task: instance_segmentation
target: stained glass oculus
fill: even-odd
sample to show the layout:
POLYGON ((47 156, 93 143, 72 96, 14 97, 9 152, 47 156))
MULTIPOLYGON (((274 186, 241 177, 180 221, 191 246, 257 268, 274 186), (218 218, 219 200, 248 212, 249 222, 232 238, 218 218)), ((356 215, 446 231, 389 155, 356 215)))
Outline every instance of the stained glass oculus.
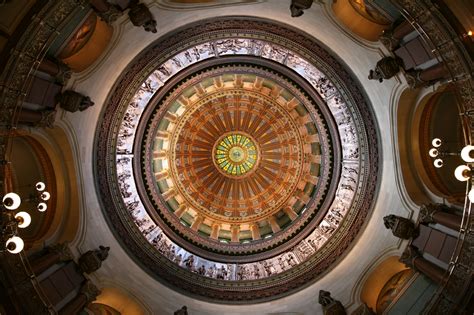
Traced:
POLYGON ((257 148, 253 140, 247 136, 239 133, 233 133, 225 136, 216 143, 214 154, 215 163, 222 172, 230 176, 242 176, 254 169, 258 159, 258 155, 257 148))

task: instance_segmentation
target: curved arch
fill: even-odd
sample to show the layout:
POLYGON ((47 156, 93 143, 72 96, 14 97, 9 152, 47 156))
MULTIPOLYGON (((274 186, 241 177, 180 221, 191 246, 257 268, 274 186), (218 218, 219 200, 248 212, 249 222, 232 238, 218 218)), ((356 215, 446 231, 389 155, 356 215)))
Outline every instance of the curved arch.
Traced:
POLYGON ((53 197, 56 198, 56 210, 47 229, 41 237, 36 239, 33 247, 38 246, 42 246, 44 242, 48 243, 70 241, 74 238, 77 232, 79 213, 79 201, 77 195, 78 188, 77 186, 76 171, 74 165, 74 155, 72 151, 70 143, 61 127, 57 127, 50 129, 36 129, 26 136, 40 144, 46 153, 55 176, 55 182, 56 190, 53 197))
MULTIPOLYGON (((432 202, 441 202, 444 197, 451 203, 458 203, 455 193, 464 189, 456 186, 452 191, 442 182, 452 178, 451 184, 456 185, 451 170, 455 161, 450 157, 445 158, 446 165, 441 173, 432 166, 432 161, 428 154, 432 138, 445 136, 449 139, 453 138, 452 134, 457 132, 445 127, 445 124, 436 123, 436 117, 458 119, 456 112, 450 112, 450 107, 457 111, 454 106, 447 104, 447 99, 439 96, 450 91, 443 87, 433 91, 423 91, 407 89, 401 93, 399 100, 396 121, 398 133, 399 154, 403 183, 410 198, 417 204, 432 202), (442 104, 447 105, 442 108, 442 104)), ((454 144, 449 149, 455 151, 461 147, 454 144)))
POLYGON ((407 269, 404 264, 403 264, 398 261, 399 257, 397 256, 390 256, 379 263, 375 266, 367 277, 365 281, 362 286, 360 297, 361 301, 374 310, 376 309, 377 303, 378 298, 380 293, 387 282, 396 274, 402 271, 407 269))
POLYGON ((335 16, 344 26, 355 34, 369 41, 377 41, 379 37, 383 32, 384 30, 390 28, 391 22, 376 12, 368 9, 362 0, 339 0, 333 2, 332 9, 335 16))
POLYGON ((105 314, 100 312, 101 309, 111 308, 120 314, 134 315, 138 315, 147 314, 147 311, 129 294, 125 291, 116 287, 106 287, 101 289, 101 293, 94 302, 89 308, 94 310, 93 314, 105 314))

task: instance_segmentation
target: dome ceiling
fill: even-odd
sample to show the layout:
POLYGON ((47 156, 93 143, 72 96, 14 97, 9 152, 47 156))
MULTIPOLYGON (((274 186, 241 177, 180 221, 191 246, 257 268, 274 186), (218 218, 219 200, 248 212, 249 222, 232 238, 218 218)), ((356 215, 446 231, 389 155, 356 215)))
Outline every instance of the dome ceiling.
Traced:
POLYGON ((314 280, 343 254, 359 230, 371 208, 377 179, 377 137, 370 110, 357 85, 340 64, 312 39, 292 29, 267 21, 245 18, 228 18, 203 21, 160 39, 134 60, 111 93, 98 129, 97 174, 104 210, 123 245, 136 261, 160 280, 189 294, 229 302, 244 300, 274 298, 291 292, 314 280))
POLYGON ((160 211, 148 211, 151 215, 163 218, 180 237, 174 238, 177 242, 195 252, 195 247, 181 242, 182 236, 198 246, 205 247, 207 251, 200 251, 200 256, 210 256, 209 251, 222 255, 210 255, 215 259, 231 262, 236 259, 240 261, 256 259, 249 253, 256 253, 277 247, 278 243, 289 239, 294 235, 280 230, 290 227, 301 229, 308 220, 299 220, 299 216, 309 204, 312 212, 322 212, 320 206, 329 184, 332 152, 326 125, 315 105, 292 83, 276 73, 259 65, 245 65, 235 63, 242 58, 228 58, 219 61, 226 65, 212 66, 196 72, 190 68, 191 77, 184 80, 162 100, 151 103, 148 108, 153 109, 152 118, 143 120, 147 125, 141 149, 148 197, 160 211))

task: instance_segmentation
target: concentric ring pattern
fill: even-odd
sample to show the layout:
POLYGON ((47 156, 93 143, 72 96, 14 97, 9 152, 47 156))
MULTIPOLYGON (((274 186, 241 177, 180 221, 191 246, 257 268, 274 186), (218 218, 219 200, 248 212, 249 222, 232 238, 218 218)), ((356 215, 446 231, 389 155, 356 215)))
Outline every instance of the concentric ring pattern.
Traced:
POLYGON ((250 136, 245 135, 240 132, 231 132, 223 136, 217 141, 215 143, 212 151, 213 161, 216 165, 218 170, 222 172, 225 175, 234 178, 245 176, 256 169, 257 159, 261 156, 257 149, 256 142, 250 138, 250 136))
POLYGON ((98 129, 97 174, 105 213, 123 245, 142 266, 172 287, 203 298, 232 302, 273 298, 289 293, 314 280, 347 250, 371 208, 377 180, 377 136, 370 109, 357 85, 343 67, 311 38, 287 27, 262 20, 226 17, 197 23, 160 39, 137 58, 124 74, 111 93, 98 129))

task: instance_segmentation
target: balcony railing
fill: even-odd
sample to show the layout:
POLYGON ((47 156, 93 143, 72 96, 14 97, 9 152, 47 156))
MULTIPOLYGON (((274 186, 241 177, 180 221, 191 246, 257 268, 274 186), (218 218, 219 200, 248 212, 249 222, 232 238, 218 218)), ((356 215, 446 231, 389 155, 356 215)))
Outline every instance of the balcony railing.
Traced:
MULTIPOLYGON (((461 120, 465 144, 471 144, 474 133, 474 96, 473 61, 462 41, 462 35, 457 34, 435 4, 428 0, 391 0, 399 9, 404 18, 411 24, 435 55, 439 62, 443 62, 450 76, 448 81, 455 87, 454 91, 461 120)), ((474 225, 472 217, 472 205, 467 195, 471 188, 471 182, 467 182, 465 204, 463 210, 463 217, 456 246, 447 271, 444 283, 440 287, 432 299, 425 307, 425 314, 453 314, 467 304, 466 297, 472 289, 472 270, 474 270, 474 261, 472 253, 474 246, 474 225)))

